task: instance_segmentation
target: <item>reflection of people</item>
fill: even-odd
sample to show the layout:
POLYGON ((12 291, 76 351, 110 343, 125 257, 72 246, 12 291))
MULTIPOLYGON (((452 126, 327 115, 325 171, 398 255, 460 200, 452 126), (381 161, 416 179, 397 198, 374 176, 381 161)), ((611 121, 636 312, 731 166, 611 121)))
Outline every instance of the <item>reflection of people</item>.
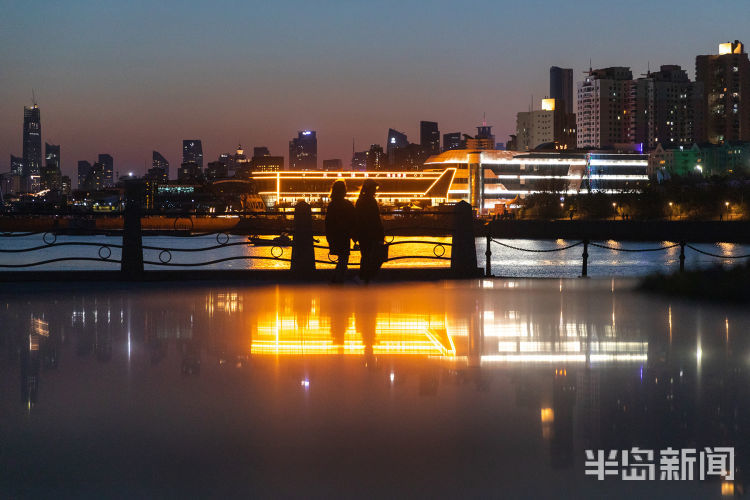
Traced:
POLYGON ((341 282, 345 281, 350 252, 350 242, 354 221, 354 205, 346 198, 347 188, 344 180, 337 180, 333 184, 330 196, 331 200, 328 205, 325 220, 325 226, 326 238, 329 244, 330 254, 338 256, 333 282, 341 282))
POLYGON ((368 282, 376 275, 383 262, 386 249, 384 242, 384 230, 375 196, 378 185, 373 179, 366 179, 363 184, 355 207, 356 221, 355 225, 361 253, 360 276, 363 281, 368 282))

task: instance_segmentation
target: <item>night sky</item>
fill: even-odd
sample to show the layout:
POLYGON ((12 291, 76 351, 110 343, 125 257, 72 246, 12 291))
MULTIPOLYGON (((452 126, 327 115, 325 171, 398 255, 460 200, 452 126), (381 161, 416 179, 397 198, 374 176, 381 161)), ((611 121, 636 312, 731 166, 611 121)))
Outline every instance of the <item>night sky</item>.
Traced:
POLYGON ((190 2, 119 1, 15 2, 0 0, 0 171, 9 171, 9 154, 21 155, 22 106, 30 103, 33 87, 42 113, 43 141, 61 144, 63 172, 72 176, 80 159, 95 160, 97 153, 112 153, 117 171, 143 173, 144 161, 149 167, 153 148, 168 157, 174 175, 179 164, 182 138, 202 138, 206 162, 242 143, 246 149, 265 144, 273 154, 288 156, 288 140, 301 128, 318 130, 319 159, 340 158, 348 165, 354 136, 359 151, 374 143, 384 144, 389 126, 405 132, 413 142, 419 142, 418 120, 438 120, 441 132, 473 132, 485 112, 489 124, 494 125, 498 143, 515 130, 515 115, 548 93, 548 66, 573 67, 578 81, 592 58, 594 67, 630 66, 636 75, 664 64, 680 64, 694 77, 694 56, 716 52, 719 42, 737 39, 749 42, 750 3, 687 0, 579 1, 565 5, 557 1, 360 1, 190 2))

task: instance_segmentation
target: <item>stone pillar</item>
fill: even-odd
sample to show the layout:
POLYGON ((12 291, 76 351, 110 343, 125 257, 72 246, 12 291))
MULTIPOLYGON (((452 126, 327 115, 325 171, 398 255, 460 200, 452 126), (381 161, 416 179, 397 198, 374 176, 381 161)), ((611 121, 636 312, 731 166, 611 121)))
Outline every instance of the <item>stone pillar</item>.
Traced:
POLYGON ((456 276, 462 278, 471 278, 477 276, 477 261, 475 240, 473 230, 473 214, 471 205, 464 200, 455 205, 452 239, 451 269, 456 276))
POLYGON ((138 180, 125 181, 125 202, 123 236, 123 245, 121 257, 121 271, 125 280, 141 280, 144 270, 143 255, 142 232, 141 228, 142 206, 145 190, 144 184, 138 180))
POLYGON ((295 205, 294 220, 294 230, 292 246, 291 271, 298 277, 308 277, 315 271, 315 261, 313 240, 311 206, 302 199, 295 205))

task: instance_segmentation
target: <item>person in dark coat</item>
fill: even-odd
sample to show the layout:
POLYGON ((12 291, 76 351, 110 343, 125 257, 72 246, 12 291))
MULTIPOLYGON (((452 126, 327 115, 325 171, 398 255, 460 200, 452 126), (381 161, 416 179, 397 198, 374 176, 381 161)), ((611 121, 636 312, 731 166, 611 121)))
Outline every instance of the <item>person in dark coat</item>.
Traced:
POLYGON ((331 201, 328 205, 325 220, 325 232, 329 247, 329 253, 338 257, 333 282, 341 282, 345 280, 350 253, 350 241, 352 234, 355 216, 355 209, 353 204, 346 198, 347 188, 344 180, 337 180, 333 183, 330 197, 331 201))
POLYGON ((367 284, 377 273, 382 265, 385 251, 384 238, 384 230, 379 211, 379 207, 375 197, 378 185, 373 179, 365 179, 355 206, 355 218, 356 238, 359 242, 361 255, 360 272, 360 278, 367 284))

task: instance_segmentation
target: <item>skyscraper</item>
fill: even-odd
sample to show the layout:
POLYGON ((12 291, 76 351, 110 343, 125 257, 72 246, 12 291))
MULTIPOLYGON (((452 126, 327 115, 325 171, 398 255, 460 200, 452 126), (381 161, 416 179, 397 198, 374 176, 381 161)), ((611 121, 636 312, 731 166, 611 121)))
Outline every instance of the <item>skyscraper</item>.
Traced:
POLYGON ((420 144, 425 156, 440 154, 440 134, 437 122, 425 121, 420 121, 420 144))
POLYGON ((108 187, 114 186, 114 170, 113 157, 108 154, 98 154, 98 161, 102 166, 102 182, 103 186, 108 187))
POLYGON ((632 142, 630 134, 630 124, 626 113, 631 104, 632 73, 628 67, 611 67, 602 69, 589 70, 585 79, 577 84, 577 93, 578 97, 576 119, 577 148, 601 148, 610 147, 615 144, 632 142))
POLYGON ((198 166, 199 171, 203 171, 203 153, 201 140, 194 139, 196 140, 183 140, 183 150, 182 163, 192 163, 198 166))
POLYGON ((679 146, 691 146, 697 142, 701 142, 705 136, 703 100, 703 82, 690 82, 685 70, 676 65, 662 65, 659 72, 651 72, 635 81, 630 93, 631 103, 627 117, 630 123, 632 142, 641 143, 650 150, 655 148, 660 144, 665 148, 675 148, 679 146))
POLYGON ((400 132, 394 129, 390 129, 388 130, 386 151, 388 158, 389 163, 393 165, 396 161, 395 156, 395 151, 400 148, 403 148, 409 145, 408 139, 406 134, 400 132))
POLYGON ((542 99, 542 109, 517 113, 516 143, 515 147, 520 151, 532 150, 543 145, 552 149, 576 149, 575 126, 575 115, 571 113, 566 113, 563 108, 564 103, 555 99, 542 99))
POLYGON ((53 162, 59 170, 61 166, 60 151, 60 145, 53 145, 45 142, 45 164, 48 165, 53 162))
POLYGON ((169 178, 169 163, 166 158, 157 151, 152 151, 152 168, 160 169, 161 177, 166 180, 170 179, 169 178))
POLYGON ((716 144, 731 141, 750 141, 750 63, 742 43, 736 40, 734 42, 720 43, 718 55, 700 55, 696 57, 696 82, 703 82, 703 104, 706 123, 706 135, 709 142, 716 144))
POLYGON ((298 131, 298 136, 289 142, 289 165, 291 170, 317 170, 317 142, 316 131, 308 130, 298 131))
POLYGON ((27 189, 31 191, 36 191, 39 187, 39 179, 42 163, 41 129, 40 112, 39 107, 34 103, 30 106, 24 106, 23 137, 23 174, 27 189))
POLYGON ((42 168, 40 177, 42 189, 58 190, 62 189, 61 180, 62 177, 60 167, 60 146, 47 143, 45 143, 45 164, 42 168))
POLYGON ((10 170, 11 174, 21 176, 23 175, 23 158, 12 155, 10 155, 10 170))
POLYGON ((77 167, 78 189, 86 189, 86 180, 92 169, 92 165, 87 160, 78 161, 77 167))
POLYGON ((462 138, 462 134, 459 132, 452 133, 443 134, 443 151, 458 149, 462 149, 466 146, 462 138))
POLYGON ((550 98, 562 102, 561 110, 565 113, 574 113, 573 88, 573 70, 571 69, 552 66, 550 69, 550 98))

